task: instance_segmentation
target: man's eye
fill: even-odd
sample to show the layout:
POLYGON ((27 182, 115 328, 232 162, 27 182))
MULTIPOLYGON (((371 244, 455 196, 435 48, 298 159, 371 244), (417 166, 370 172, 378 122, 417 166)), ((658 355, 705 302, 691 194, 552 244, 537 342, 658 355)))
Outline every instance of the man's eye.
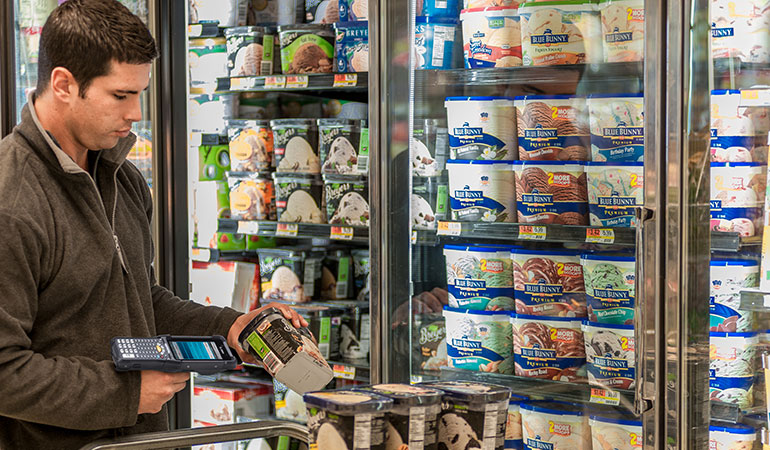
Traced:
POLYGON ((123 100, 127 98, 126 96, 122 96, 120 95, 114 94, 114 97, 119 100, 123 100))

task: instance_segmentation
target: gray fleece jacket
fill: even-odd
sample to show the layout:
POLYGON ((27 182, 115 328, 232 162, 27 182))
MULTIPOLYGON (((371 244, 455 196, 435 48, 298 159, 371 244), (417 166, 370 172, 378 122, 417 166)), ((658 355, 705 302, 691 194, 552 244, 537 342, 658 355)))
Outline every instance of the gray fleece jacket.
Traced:
POLYGON ((76 449, 96 439, 168 429, 167 413, 137 416, 140 392, 140 373, 116 373, 110 354, 110 338, 117 336, 147 337, 162 334, 225 336, 239 314, 235 310, 204 306, 181 299, 157 284, 152 268, 153 246, 150 223, 152 208, 150 192, 140 172, 125 159, 136 138, 132 135, 119 141, 115 148, 98 151, 93 178, 74 163, 43 129, 29 102, 23 109, 21 123, 0 144, 0 449, 76 449))

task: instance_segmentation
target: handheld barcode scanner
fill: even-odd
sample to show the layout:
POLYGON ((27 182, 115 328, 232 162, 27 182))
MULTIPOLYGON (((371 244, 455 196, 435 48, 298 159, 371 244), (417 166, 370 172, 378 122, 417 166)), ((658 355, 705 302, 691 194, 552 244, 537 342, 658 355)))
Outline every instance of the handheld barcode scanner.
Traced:
POLYGON ((115 337, 111 341, 111 353, 117 371, 154 370, 164 372, 197 372, 203 374, 211 374, 235 368, 238 362, 222 336, 199 337, 162 335, 157 337, 145 338, 115 337))

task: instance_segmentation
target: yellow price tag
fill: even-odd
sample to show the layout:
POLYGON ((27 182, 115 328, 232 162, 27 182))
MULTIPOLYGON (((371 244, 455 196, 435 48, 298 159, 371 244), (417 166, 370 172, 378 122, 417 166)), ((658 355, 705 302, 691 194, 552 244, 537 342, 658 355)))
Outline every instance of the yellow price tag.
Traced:
POLYGON ((282 76, 269 76, 265 78, 264 89, 281 89, 285 88, 286 84, 286 77, 282 76))
POLYGON ((287 237, 296 237, 298 233, 298 224, 277 223, 276 236, 287 237))
POLYGON ((354 229, 351 227, 346 227, 332 226, 330 236, 331 239, 344 240, 352 240, 354 235, 354 229))
POLYGON ((616 406, 620 404, 620 393, 607 389, 591 388, 591 393, 590 402, 600 404, 611 405, 616 406))
POLYGON ((586 229, 586 243, 609 244, 613 244, 615 239, 614 230, 607 228, 603 229, 591 228, 586 229))
POLYGON ((290 76, 287 76, 285 85, 287 89, 307 88, 309 83, 309 77, 306 75, 294 75, 290 76))
POLYGON ((460 236, 462 232, 462 224, 458 222, 439 221, 438 226, 437 235, 454 236, 460 236))
POLYGON ((333 87, 337 88, 342 87, 355 87, 357 84, 357 74, 353 73, 351 74, 335 74, 334 78, 333 87))
POLYGON ((521 225, 519 227, 518 238, 524 240, 545 240, 547 235, 546 232, 547 228, 544 226, 537 226, 521 225))

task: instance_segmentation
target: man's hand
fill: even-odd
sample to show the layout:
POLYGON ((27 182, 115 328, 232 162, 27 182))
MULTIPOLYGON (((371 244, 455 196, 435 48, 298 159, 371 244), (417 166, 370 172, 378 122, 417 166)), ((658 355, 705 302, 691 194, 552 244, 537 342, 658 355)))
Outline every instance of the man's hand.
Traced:
POLYGON ((392 319, 391 327, 395 329, 400 326, 407 325, 410 317, 416 314, 439 313, 443 310, 443 306, 448 305, 448 291, 437 287, 430 291, 426 291, 413 297, 411 302, 407 301, 400 305, 394 313, 392 319))
POLYGON ((293 309, 289 306, 278 303, 271 303, 260 308, 240 316, 232 325, 228 333, 227 340, 228 344, 231 348, 235 349, 242 361, 249 363, 257 363, 256 359, 242 348, 238 338, 240 334, 243 330, 251 321, 255 317, 264 310, 271 307, 275 308, 281 311, 286 319, 290 321, 295 328, 308 327, 308 322, 303 318, 293 309))
POLYGON ((164 404, 171 400, 175 394, 183 389, 190 377, 190 373, 167 373, 150 370, 141 371, 141 387, 138 414, 150 413, 154 414, 159 412, 164 404))

